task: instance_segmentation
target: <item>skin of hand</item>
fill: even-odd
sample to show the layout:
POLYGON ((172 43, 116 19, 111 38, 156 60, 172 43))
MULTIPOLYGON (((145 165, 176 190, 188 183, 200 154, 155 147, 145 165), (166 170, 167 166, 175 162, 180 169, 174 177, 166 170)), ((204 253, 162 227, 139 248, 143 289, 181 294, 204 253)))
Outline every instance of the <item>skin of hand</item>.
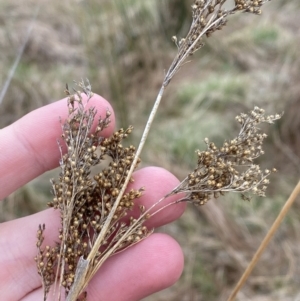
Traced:
MULTIPOLYGON (((108 259, 91 281, 87 289, 89 301, 103 300, 108 301, 136 301, 172 285, 180 277, 183 267, 183 256, 181 248, 173 238, 165 234, 155 233, 136 245, 108 259)), ((67 100, 64 99, 31 112, 11 125, 0 130, 0 164, 1 168, 0 181, 0 200, 41 174, 58 166, 60 154, 56 141, 61 134, 61 126, 57 117, 67 118, 67 100)), ((33 215, 0 224, 0 284, 1 300, 12 301, 22 300, 31 301, 41 301, 43 297, 40 275, 38 275, 34 258, 37 253, 36 242, 36 234, 39 224, 46 224, 45 239, 45 244, 53 245, 53 241, 56 241, 60 224, 59 211, 48 209, 33 215)), ((153 167, 146 167, 135 172, 134 176, 135 180, 131 187, 139 188, 143 186, 147 189, 144 194, 138 201, 147 208, 175 187, 179 182, 174 175, 161 168, 153 167)), ((184 212, 185 204, 179 203, 161 211, 147 222, 147 226, 156 228, 177 219, 184 212)), ((97 110, 97 116, 104 116, 107 109, 112 112, 110 125, 102 134, 107 137, 113 133, 115 122, 113 110, 108 102, 98 95, 94 95, 87 106, 95 106, 97 110)), ((167 199, 163 204, 175 201, 178 196, 174 196, 167 199)), ((50 294, 47 300, 51 300, 50 294)))

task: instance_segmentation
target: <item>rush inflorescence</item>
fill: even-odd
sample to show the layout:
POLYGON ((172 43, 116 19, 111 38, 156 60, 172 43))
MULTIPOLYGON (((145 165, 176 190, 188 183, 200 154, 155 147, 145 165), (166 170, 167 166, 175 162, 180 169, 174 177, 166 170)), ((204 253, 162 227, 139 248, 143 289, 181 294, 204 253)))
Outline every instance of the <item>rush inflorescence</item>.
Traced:
POLYGON ((259 165, 255 163, 255 159, 264 154, 262 147, 263 142, 267 135, 257 126, 262 123, 271 123, 281 118, 281 114, 266 116, 264 110, 256 107, 248 114, 241 113, 235 118, 241 126, 240 131, 236 138, 224 142, 222 146, 218 147, 206 137, 205 142, 208 148, 203 151, 197 151, 197 165, 193 172, 188 175, 174 191, 175 193, 186 192, 187 194, 184 200, 187 200, 197 205, 203 205, 212 197, 218 197, 226 192, 237 192, 241 193, 243 199, 249 200, 251 195, 265 196, 265 192, 269 183, 268 177, 271 173, 276 171, 276 169, 262 171, 259 165))
MULTIPOLYGON (((67 88, 69 117, 62 125, 62 137, 67 147, 67 151, 60 160, 61 173, 57 180, 52 180, 54 198, 48 205, 60 211, 61 221, 61 228, 58 234, 59 241, 55 247, 42 247, 44 237, 45 225, 39 227, 37 238, 38 253, 36 260, 39 274, 42 276, 46 299, 51 285, 58 280, 66 290, 67 296, 74 281, 78 261, 80 257, 88 258, 100 233, 104 230, 101 247, 95 253, 87 274, 92 275, 96 267, 107 254, 115 253, 143 239, 151 233, 142 223, 146 216, 140 223, 130 230, 131 225, 136 221, 133 217, 128 217, 128 223, 124 221, 125 216, 134 208, 135 202, 143 193, 143 188, 130 190, 123 195, 117 207, 113 209, 117 197, 134 158, 135 150, 133 146, 124 147, 121 142, 132 132, 132 126, 125 130, 121 129, 117 131, 109 138, 103 138, 101 134, 102 130, 107 127, 110 122, 110 111, 106 112, 105 118, 100 118, 95 126, 95 108, 85 109, 81 93, 77 91, 72 96, 67 88), (93 176, 91 175, 92 167, 104 161, 109 162, 107 166, 93 176), (104 225, 110 217, 109 222, 104 229, 104 225)), ((92 96, 89 85, 80 84, 89 101, 92 96)), ((131 182, 135 181, 131 177, 131 182)))
POLYGON ((139 242, 150 235, 153 231, 144 225, 145 221, 167 207, 180 202, 189 201, 196 205, 204 205, 209 199, 218 197, 227 192, 239 192, 247 201, 252 194, 264 197, 269 181, 268 177, 275 169, 262 171, 255 160, 264 153, 262 147, 263 141, 267 137, 258 126, 263 123, 272 123, 282 116, 278 114, 266 116, 264 110, 257 107, 247 114, 241 114, 235 118, 242 128, 236 137, 226 141, 219 147, 205 138, 206 150, 197 152, 197 163, 193 171, 189 173, 179 185, 148 209, 138 205, 139 217, 130 214, 137 205, 135 201, 143 195, 144 188, 127 190, 129 183, 134 181, 133 172, 140 162, 139 158, 165 89, 173 77, 191 55, 204 46, 204 38, 225 27, 229 16, 238 12, 260 14, 262 5, 269 0, 235 0, 232 8, 226 10, 224 7, 228 0, 195 0, 192 6, 192 24, 186 37, 179 40, 175 36, 172 38, 178 48, 178 52, 164 78, 138 147, 123 145, 123 141, 134 129, 130 127, 116 131, 110 138, 104 138, 102 132, 109 125, 111 113, 108 109, 104 117, 97 119, 95 108, 87 104, 93 95, 89 81, 78 83, 80 89, 72 94, 67 87, 66 92, 68 99, 68 119, 61 122, 63 143, 59 143, 61 154, 60 165, 61 171, 59 177, 52 181, 53 199, 48 205, 60 212, 61 227, 57 234, 57 242, 52 246, 43 244, 46 229, 45 225, 40 225, 37 234, 37 243, 38 253, 36 257, 37 270, 42 279, 45 301, 52 288, 56 300, 61 300, 61 293, 63 288, 66 301, 86 300, 85 288, 101 266, 110 256, 139 242), (163 206, 155 211, 155 207, 171 195, 186 193, 180 200, 163 206), (101 168, 95 172, 95 167, 101 164, 101 168))

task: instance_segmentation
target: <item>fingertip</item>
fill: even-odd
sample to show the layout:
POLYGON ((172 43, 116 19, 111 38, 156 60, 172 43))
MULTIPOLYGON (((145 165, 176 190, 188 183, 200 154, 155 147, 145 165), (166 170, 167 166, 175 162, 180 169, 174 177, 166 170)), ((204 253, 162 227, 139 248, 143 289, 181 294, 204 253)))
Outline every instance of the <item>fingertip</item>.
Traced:
MULTIPOLYGON (((111 105, 106 99, 101 96, 97 94, 93 94, 92 98, 89 101, 86 108, 95 107, 97 111, 96 118, 100 118, 98 117, 104 118, 106 114, 107 111, 109 111, 111 115, 110 116, 110 122, 109 126, 105 129, 103 130, 102 135, 106 137, 110 136, 113 132, 115 127, 115 114, 113 109, 111 105)), ((87 96, 83 94, 82 93, 83 99, 85 103, 87 100, 87 96)))
MULTIPOLYGON (((0 187, 0 199, 39 175, 46 171, 54 168, 59 165, 60 151, 57 142, 61 136, 62 132, 60 120, 64 121, 68 117, 67 98, 65 98, 35 110, 26 115, 11 125, 5 128, 0 131, 0 140, 2 144, 2 150, 0 154, 0 166, 7 172, 1 176, 0 187), (18 181, 15 180, 16 174, 16 168, 18 171, 18 181)), ((109 102, 100 96, 95 94, 86 105, 86 109, 93 106, 98 111, 94 119, 105 118, 107 110, 111 112, 110 119, 110 124, 105 128, 101 134, 105 137, 109 136, 113 133, 115 124, 115 117, 114 112, 109 102)), ((87 96, 83 96, 83 102, 87 102, 87 96)), ((61 149, 65 150, 64 142, 61 149)), ((93 125, 96 126, 96 120, 93 125)))
POLYGON ((178 280, 182 273, 184 264, 184 258, 183 253, 179 245, 174 239, 167 235, 157 233, 152 235, 146 239, 124 251, 112 257, 106 261, 92 280, 87 290, 90 300, 103 300, 112 301, 116 300, 121 301, 129 301, 139 300, 143 298, 168 287, 174 284, 178 280))
POLYGON ((180 246, 177 241, 168 235, 160 233, 154 233, 149 239, 147 243, 147 252, 144 254, 153 261, 148 271, 146 276, 152 283, 156 283, 156 290, 158 291, 166 288, 172 285, 177 282, 181 275, 183 270, 184 264, 184 257, 183 252, 180 246))
MULTIPOLYGON (((159 201, 165 196, 171 192, 179 183, 177 177, 165 169, 160 167, 146 167, 139 170, 134 173, 134 177, 135 183, 130 187, 134 187, 137 189, 141 187, 145 187, 145 192, 141 198, 136 201, 138 205, 142 204, 147 208, 149 208, 159 201)), ((157 227, 171 222, 177 219, 182 215, 184 211, 186 206, 186 202, 182 202, 176 203, 176 202, 183 197, 183 194, 177 194, 168 197, 158 204, 151 210, 151 214, 157 211, 162 207, 167 206, 166 208, 162 210, 158 213, 153 215, 145 224, 149 227, 157 227), (168 204, 173 204, 169 206, 168 204)))

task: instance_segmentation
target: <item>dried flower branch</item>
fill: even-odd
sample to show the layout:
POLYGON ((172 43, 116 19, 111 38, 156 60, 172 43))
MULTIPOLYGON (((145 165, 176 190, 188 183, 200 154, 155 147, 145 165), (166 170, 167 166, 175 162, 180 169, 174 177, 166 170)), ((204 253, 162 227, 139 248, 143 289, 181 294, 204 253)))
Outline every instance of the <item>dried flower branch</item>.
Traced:
MULTIPOLYGON (((122 142, 132 131, 132 126, 125 130, 121 129, 113 134, 110 138, 103 138, 101 134, 102 130, 107 127, 110 122, 110 112, 106 111, 106 117, 98 120, 95 130, 92 129, 96 113, 95 108, 85 109, 80 91, 76 91, 72 96, 67 88, 68 99, 69 117, 64 123, 62 127, 63 132, 62 137, 67 146, 67 153, 62 156, 60 163, 61 168, 60 179, 52 181, 54 199, 48 205, 60 211, 62 227, 59 232, 60 242, 54 247, 41 247, 44 239, 43 234, 45 229, 44 225, 39 227, 37 244, 39 252, 36 260, 39 274, 43 277, 44 300, 46 300, 50 287, 55 281, 59 281, 59 285, 65 288, 67 297, 71 292, 71 288, 75 278, 79 259, 84 258, 88 263, 82 286, 75 291, 78 297, 85 287, 88 281, 95 273, 104 261, 113 254, 130 246, 148 236, 152 232, 142 225, 147 216, 144 215, 137 225, 133 217, 129 218, 129 223, 124 223, 124 217, 134 208, 134 202, 143 194, 143 188, 136 190, 132 189, 124 194, 116 209, 112 209, 123 185, 134 157, 135 150, 133 146, 123 147, 122 142), (109 157, 111 161, 108 166, 92 178, 91 173, 91 168, 103 161, 105 157, 109 157), (96 241, 101 236, 101 248, 95 245, 96 241)), ((85 86, 82 81, 79 85, 89 100, 92 96, 89 83, 85 86)))
MULTIPOLYGON (((210 37, 214 31, 221 30, 226 25, 228 16, 240 12, 247 12, 259 15, 261 12, 261 6, 272 0, 235 0, 235 6, 229 10, 223 9, 223 4, 230 2, 227 0, 195 0, 192 6, 193 20, 189 31, 186 37, 181 39, 177 44, 177 37, 173 35, 172 39, 178 47, 178 52, 170 66, 165 76, 161 87, 157 96, 146 125, 139 144, 134 161, 135 164, 140 155, 144 146, 146 140, 162 98, 165 89, 168 85, 173 77, 185 62, 187 58, 198 50, 204 45, 203 38, 205 36, 210 37)), ((131 169, 125 182, 128 182, 133 170, 131 169)))
POLYGON ((188 57, 192 55, 198 50, 204 46, 204 37, 210 37, 214 32, 222 29, 227 23, 227 17, 238 12, 246 12, 259 15, 262 13, 261 9, 262 5, 272 0, 235 0, 234 6, 229 9, 223 9, 224 4, 230 2, 227 0, 195 0, 192 6, 192 14, 193 20, 187 36, 178 40, 176 36, 173 36, 172 39, 178 48, 178 52, 171 65, 164 79, 163 85, 167 86, 176 73, 185 62, 188 57))
POLYGON ((132 174, 140 161, 139 158, 165 89, 175 74, 185 62, 186 58, 202 47, 204 35, 208 37, 217 30, 221 30, 227 21, 227 17, 239 11, 260 14, 262 5, 269 0, 236 0, 233 8, 228 10, 222 9, 227 0, 196 0, 192 6, 193 20, 191 27, 186 37, 178 42, 176 37, 172 37, 178 48, 178 52, 165 77, 150 115, 137 150, 132 146, 124 147, 122 141, 132 132, 132 126, 125 130, 121 129, 108 138, 101 137, 101 132, 110 124, 110 111, 106 112, 105 118, 100 118, 94 129, 96 111, 93 107, 86 109, 81 93, 87 94, 88 102, 93 95, 90 84, 82 82, 77 83, 81 90, 71 94, 67 86, 69 118, 62 124, 62 137, 67 147, 67 153, 63 154, 61 144, 60 176, 58 180, 52 180, 54 199, 48 205, 60 211, 61 219, 61 228, 59 232, 59 242, 53 247, 43 245, 45 226, 39 226, 37 237, 38 254, 35 259, 38 271, 42 278, 45 301, 52 285, 60 287, 53 297, 61 301, 61 288, 65 288, 66 301, 86 300, 85 288, 98 269, 110 256, 131 246, 145 238, 153 232, 143 224, 148 219, 174 202, 154 212, 150 211, 168 196, 184 192, 188 195, 179 201, 190 201, 198 205, 203 205, 211 198, 230 191, 239 192, 248 200, 248 192, 264 196, 268 181, 267 177, 272 173, 267 170, 263 172, 253 161, 262 154, 262 142, 266 137, 257 126, 261 123, 271 123, 281 117, 281 115, 265 116, 263 110, 256 108, 249 114, 241 114, 236 118, 242 127, 238 137, 227 142, 219 149, 206 138, 207 151, 197 151, 198 159, 196 168, 177 187, 147 210, 140 206, 140 216, 135 218, 129 214, 135 206, 135 201, 142 195, 144 188, 127 191, 128 183, 134 181, 132 174), (108 166, 95 176, 91 175, 92 168, 104 160, 110 158, 108 166))
POLYGON ((198 160, 196 168, 173 190, 173 194, 185 192, 187 197, 180 201, 187 200, 199 205, 203 205, 212 197, 218 197, 226 192, 237 192, 241 193, 243 199, 249 200, 251 193, 260 196, 265 196, 265 192, 269 183, 268 176, 277 169, 261 171, 260 166, 254 163, 254 160, 264 153, 262 147, 263 141, 268 136, 257 127, 262 123, 271 123, 281 118, 282 114, 265 116, 263 109, 256 107, 248 114, 241 114, 235 118, 241 125, 241 129, 237 137, 230 141, 226 141, 219 149, 213 142, 209 142, 208 138, 204 139, 208 149, 204 151, 197 151, 198 160))
MULTIPOLYGON (((105 118, 98 120, 95 130, 92 129, 96 113, 94 108, 85 109, 80 91, 76 91, 72 96, 67 88, 68 99, 69 117, 62 126, 63 132, 62 137, 67 146, 67 153, 62 156, 60 178, 56 181, 52 180, 54 199, 48 205, 60 211, 62 227, 59 231, 59 243, 54 247, 47 246, 42 247, 44 237, 45 225, 39 227, 37 237, 38 254, 36 258, 38 272, 41 276, 44 290, 44 300, 46 300, 52 284, 59 281, 59 286, 65 288, 67 300, 85 300, 86 295, 82 293, 93 276, 108 257, 135 244, 148 236, 153 231, 143 225, 145 221, 167 207, 176 203, 171 203, 150 214, 151 210, 171 195, 185 192, 187 196, 179 201, 189 201, 197 205, 204 205, 212 196, 216 197, 226 192, 240 192, 246 200, 250 197, 244 193, 250 192, 263 196, 269 181, 267 177, 272 173, 268 170, 262 172, 259 166, 254 164, 254 160, 264 153, 262 149, 262 144, 267 135, 262 132, 257 126, 261 123, 272 123, 282 116, 278 114, 265 117, 263 110, 256 107, 248 114, 240 114, 236 119, 241 125, 241 130, 236 138, 224 143, 221 148, 217 148, 215 144, 205 139, 207 146, 207 151, 197 151, 198 158, 197 167, 177 187, 147 210, 140 206, 140 215, 137 219, 129 215, 130 211, 135 207, 135 200, 142 195, 144 188, 136 190, 132 189, 123 195, 117 207, 115 206, 126 177, 132 165, 135 150, 133 146, 123 148, 122 141, 132 130, 132 126, 125 130, 121 129, 108 138, 101 137, 102 130, 108 126, 110 113, 108 110, 105 118), (111 161, 108 166, 91 178, 91 168, 103 161, 105 156, 109 157, 111 161), (128 215, 128 223, 124 222, 124 217, 128 215)), ((78 83, 84 93, 88 96, 88 100, 92 97, 91 86, 78 83)), ((60 290, 57 297, 60 301, 60 290)))

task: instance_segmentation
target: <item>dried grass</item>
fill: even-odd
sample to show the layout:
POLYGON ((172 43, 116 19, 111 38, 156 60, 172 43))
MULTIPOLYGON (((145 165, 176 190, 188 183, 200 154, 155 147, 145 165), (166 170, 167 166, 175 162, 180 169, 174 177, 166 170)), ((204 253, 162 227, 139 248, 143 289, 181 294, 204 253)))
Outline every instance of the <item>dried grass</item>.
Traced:
MULTIPOLYGON (((189 234, 197 243, 184 244, 186 254, 191 254, 195 248, 203 255, 203 264, 213 275, 217 290, 217 296, 209 300, 223 300, 228 294, 229 289, 237 279, 240 270, 233 254, 223 254, 225 250, 238 241, 241 246, 241 257, 250 259, 252 253, 248 248, 248 240, 256 247, 270 224, 275 211, 287 196, 299 173, 295 162, 300 158, 297 152, 299 142, 294 134, 300 131, 297 121, 299 86, 299 34, 298 19, 299 5, 298 1, 274 1, 265 15, 257 24, 264 22, 268 25, 276 22, 280 38, 273 45, 272 56, 269 55, 269 46, 262 45, 262 52, 254 52, 253 41, 249 41, 248 32, 259 25, 253 24, 253 20, 237 19, 236 26, 246 25, 246 29, 238 36, 228 33, 223 42, 213 46, 218 39, 214 39, 208 46, 210 53, 206 52, 199 64, 187 64, 182 71, 190 83, 197 78, 202 82, 206 80, 208 74, 213 77, 217 73, 246 72, 253 80, 247 85, 245 106, 249 107, 258 97, 272 110, 285 111, 285 116, 296 116, 284 119, 280 125, 278 147, 266 150, 273 152, 272 159, 277 159, 276 166, 280 170, 281 178, 270 190, 271 198, 265 200, 263 206, 256 200, 250 204, 236 206, 230 199, 226 208, 222 208, 225 222, 224 227, 216 226, 207 216, 208 224, 204 223, 201 230, 191 230, 189 234), (246 229, 246 243, 239 241, 240 235, 233 234, 228 242, 219 238, 229 232, 233 223, 238 228, 246 229), (199 66, 206 72, 196 75, 196 70, 199 66), (245 51, 237 51, 237 42, 245 51), (288 146, 287 152, 279 145, 288 146), (296 161, 289 158, 290 151, 296 161), (261 64, 261 59, 265 60, 265 64, 261 64), (231 279, 227 283, 224 279, 231 279), (217 66, 217 71, 212 70, 217 66)), ((75 21, 78 12, 72 6, 59 2, 53 1, 43 12, 39 19, 43 24, 43 32, 49 35, 49 39, 42 39, 39 32, 33 37, 45 44, 32 42, 22 61, 23 75, 18 70, 4 103, 0 108, 1 120, 1 127, 12 122, 32 109, 60 97, 61 83, 73 77, 70 70, 84 74, 89 69, 85 55, 86 49, 82 50, 82 29, 75 21), (68 63, 64 68, 58 68, 61 61, 68 63), (22 80, 22 76, 27 76, 27 84, 22 80), (64 53, 73 53, 68 59, 64 53), (62 46, 66 51, 61 53, 62 46), (57 45, 50 44, 54 41, 57 45)), ((294 209, 289 215, 275 239, 275 243, 271 244, 260 264, 237 300, 295 300, 299 283, 299 223, 297 217, 299 213, 300 205, 296 202, 294 209), (276 267, 272 262, 269 258, 274 258, 276 267)), ((3 24, 0 41, 3 57, 0 63, 1 70, 7 70, 12 61, 13 55, 22 41, 20 28, 26 28, 32 14, 31 10, 26 11, 23 7, 31 7, 28 1, 24 1, 22 7, 12 1, 5 5, 0 16, 3 24), (17 25, 19 18, 22 25, 17 25)), ((138 119, 130 108, 133 107, 143 112, 144 108, 140 104, 150 98, 154 92, 141 93, 146 81, 155 82, 162 72, 150 67, 147 72, 143 72, 144 64, 138 64, 140 48, 137 52, 133 49, 116 57, 121 64, 140 70, 138 74, 147 74, 146 78, 134 78, 129 90, 125 87, 120 94, 139 95, 137 105, 130 98, 128 111, 136 125, 138 119)), ((183 284, 178 284, 171 290, 145 299, 155 300, 208 300, 201 287, 194 287, 189 279, 183 284)), ((175 156, 153 155, 149 147, 148 162, 170 167, 179 176, 186 167, 183 161, 181 167, 174 164, 181 159, 175 156)), ((106 68, 93 60, 95 73, 93 82, 101 82, 99 92, 109 97, 106 68)), ((187 230, 179 222, 177 225, 163 228, 177 237, 184 236, 187 230)), ((176 122, 179 118, 172 115, 161 115, 157 122, 157 127, 163 124, 163 120, 169 119, 176 122)), ((170 102, 175 101, 178 93, 168 94, 170 102)), ((177 85, 180 80, 179 75, 171 85, 177 85)), ((98 43, 93 44, 96 50, 102 46, 98 43)), ((153 36, 149 33, 152 40, 159 39, 157 35, 153 36)), ((122 24, 113 30, 122 30, 122 24)), ((6 74, 1 73, 1 83, 6 74)), ((159 61, 159 68, 166 66, 159 61)), ((121 67, 115 72, 124 72, 121 67)), ((6 214, 13 211, 8 207, 6 214)), ((89 27, 92 33, 98 31, 89 27)), ((84 42, 87 48, 94 49, 88 45, 84 42)), ((196 228, 197 218, 193 222, 196 228)), ((144 42, 145 49, 149 43, 144 42)), ((191 272, 190 279, 195 276, 191 272)))

